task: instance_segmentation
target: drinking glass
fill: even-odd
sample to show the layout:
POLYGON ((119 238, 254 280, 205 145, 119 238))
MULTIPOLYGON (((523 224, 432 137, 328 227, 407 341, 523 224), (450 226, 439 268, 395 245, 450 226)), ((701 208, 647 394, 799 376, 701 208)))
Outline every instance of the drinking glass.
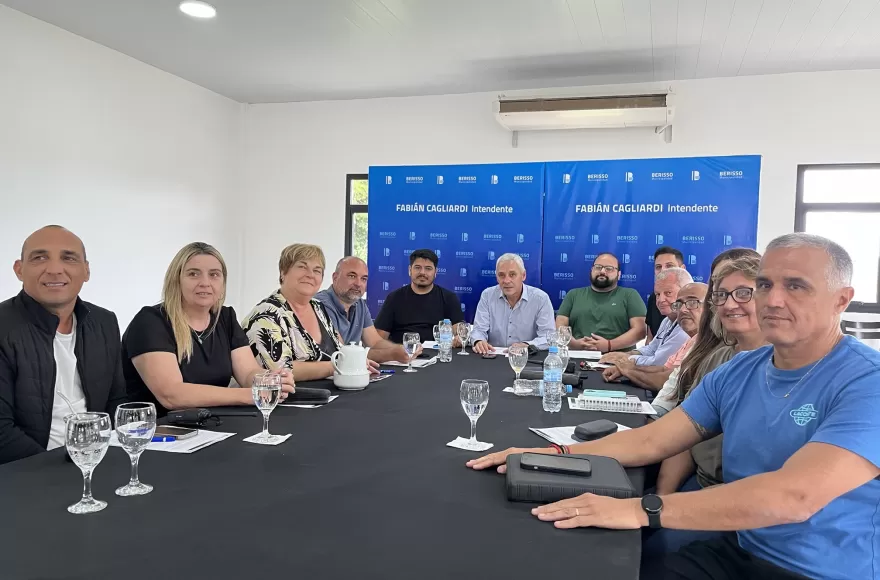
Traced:
POLYGON ((563 372, 567 372, 566 371, 570 357, 569 349, 566 345, 561 345, 557 347, 558 351, 557 353, 560 358, 562 362, 562 366, 563 372))
POLYGON ((561 326, 557 328, 558 339, 559 341, 559 346, 567 347, 572 338, 572 330, 570 326, 561 326))
POLYGON ((105 456, 110 441, 112 429, 111 419, 107 413, 79 413, 69 416, 66 425, 65 441, 68 453, 72 460, 80 469, 83 475, 83 496, 79 502, 67 508, 70 513, 79 514, 98 512, 104 509, 107 505, 105 501, 96 500, 92 497, 91 486, 92 473, 105 456))
POLYGON ((408 366, 403 372, 412 373, 419 372, 412 368, 412 361, 418 348, 421 343, 421 339, 419 333, 405 333, 403 337, 403 345, 405 350, 409 357, 408 366))
POLYGON ((559 343, 559 334, 557 330, 550 330, 545 333, 545 338, 549 346, 557 346, 559 343))
POLYGON ((488 403, 489 395, 489 385, 487 381, 471 379, 466 379, 462 381, 460 389, 460 397, 462 406, 471 423, 471 432, 469 441, 465 445, 466 448, 472 450, 480 450, 480 445, 476 438, 476 425, 478 420, 485 410, 488 403))
POLYGON ((269 434, 269 421, 271 413, 279 402, 282 389, 282 382, 280 374, 269 372, 264 372, 256 374, 253 380, 252 391, 253 400, 258 409, 263 414, 263 429, 260 435, 255 438, 255 442, 275 444, 281 437, 269 434))
POLYGON ((156 429, 156 411, 154 403, 142 402, 120 404, 115 412, 116 432, 119 443, 129 456, 131 461, 131 474, 130 481, 127 485, 116 489, 115 493, 122 497, 148 494, 154 489, 151 485, 140 483, 138 474, 139 458, 151 441, 156 429))
POLYGON ((462 355, 467 355, 470 354, 466 352, 466 348, 470 335, 472 331, 472 325, 465 322, 462 322, 456 325, 456 331, 458 336, 461 341, 461 351, 457 354, 462 355))
POLYGON ((438 345, 438 349, 439 347, 440 335, 440 325, 436 323, 433 327, 433 334, 434 340, 438 345))
POLYGON ((516 374, 516 379, 519 380, 521 371, 526 367, 528 356, 528 348, 521 345, 513 345, 508 350, 508 359, 510 365, 516 374))

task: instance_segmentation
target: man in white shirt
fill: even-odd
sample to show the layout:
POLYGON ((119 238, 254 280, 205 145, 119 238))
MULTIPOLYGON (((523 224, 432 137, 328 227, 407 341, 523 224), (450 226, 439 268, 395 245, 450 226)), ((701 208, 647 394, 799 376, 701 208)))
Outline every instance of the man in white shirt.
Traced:
POLYGON ((0 304, 0 464, 19 459, 65 445, 64 417, 74 412, 103 411, 113 415, 117 406, 126 400, 120 353, 121 345, 117 320, 113 313, 79 299, 79 293, 90 274, 83 243, 75 234, 59 226, 47 226, 30 235, 23 244, 21 256, 14 264, 14 270, 22 285, 22 292, 0 304))

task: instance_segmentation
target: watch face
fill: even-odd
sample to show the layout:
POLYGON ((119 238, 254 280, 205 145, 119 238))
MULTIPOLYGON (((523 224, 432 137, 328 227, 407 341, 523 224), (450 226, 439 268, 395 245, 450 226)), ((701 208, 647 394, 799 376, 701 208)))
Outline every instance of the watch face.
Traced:
POLYGON ((643 497, 641 502, 644 510, 651 513, 656 513, 661 510, 663 505, 661 500, 658 496, 654 495, 648 495, 643 497))

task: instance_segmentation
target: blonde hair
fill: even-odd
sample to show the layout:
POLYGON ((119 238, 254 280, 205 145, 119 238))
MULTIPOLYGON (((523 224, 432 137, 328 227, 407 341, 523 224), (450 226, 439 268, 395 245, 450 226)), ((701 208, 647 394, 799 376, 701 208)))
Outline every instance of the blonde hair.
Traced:
POLYGON ((223 305, 225 298, 227 274, 227 266, 221 254, 211 245, 201 242, 193 242, 183 247, 175 256, 169 265, 164 280, 162 295, 162 305, 170 321, 177 347, 177 356, 179 364, 191 358, 193 350, 192 330, 187 320, 183 306, 183 299, 180 280, 187 262, 195 256, 204 255, 209 255, 214 257, 220 262, 223 276, 223 287, 221 295, 211 310, 213 320, 209 333, 213 331, 219 318, 218 314, 223 305))
POLYGON ((282 250, 279 260, 279 284, 281 284, 283 275, 296 263, 300 261, 318 260, 322 268, 326 270, 326 263, 324 254, 321 248, 316 245, 296 243, 288 246, 282 250))
MULTIPOLYGON (((753 281, 757 278, 761 259, 760 255, 748 255, 736 259, 723 262, 718 267, 718 271, 713 274, 713 281, 712 290, 714 291, 718 284, 725 278, 734 274, 739 273, 749 280, 753 281)), ((735 340, 728 339, 721 323, 721 317, 713 316, 711 323, 711 329, 713 333, 724 341, 727 345, 732 346, 736 344, 735 340)), ((713 303, 712 308, 718 308, 713 303)))

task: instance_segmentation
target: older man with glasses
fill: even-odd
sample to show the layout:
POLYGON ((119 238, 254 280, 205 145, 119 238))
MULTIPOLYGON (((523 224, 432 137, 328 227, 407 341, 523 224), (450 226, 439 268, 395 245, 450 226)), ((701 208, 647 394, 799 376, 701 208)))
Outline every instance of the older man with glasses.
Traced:
MULTIPOLYGON (((631 360, 622 360, 603 372, 603 378, 608 382, 626 378, 636 385, 655 392, 667 389, 671 378, 695 343, 701 319, 703 302, 709 287, 702 283, 689 283, 679 290, 677 299, 670 305, 669 310, 677 314, 675 324, 687 337, 686 341, 662 363, 657 359, 659 364, 644 366, 637 365, 631 360)), ((658 333, 655 342, 663 340, 663 333, 658 333)), ((662 304, 663 300, 658 300, 658 304, 662 304)))
POLYGON ((646 336, 645 324, 646 306, 636 289, 619 287, 620 265, 615 255, 610 253, 603 253, 596 257, 591 270, 591 286, 574 289, 568 292, 557 313, 556 326, 571 326, 573 338, 568 346, 573 350, 590 350, 606 352, 632 350, 635 344, 646 336))
MULTIPOLYGON (((628 353, 608 353, 602 357, 601 362, 615 365, 622 376, 623 370, 638 367, 651 369, 650 375, 656 372, 665 372, 664 363, 672 356, 688 341, 689 337, 675 318, 672 306, 678 297, 681 288, 694 282, 691 275, 683 268, 670 268, 657 273, 655 279, 656 306, 665 317, 653 341, 636 351, 628 353)), ((662 387, 666 377, 652 377, 653 381, 633 381, 642 386, 656 392, 662 387)))

